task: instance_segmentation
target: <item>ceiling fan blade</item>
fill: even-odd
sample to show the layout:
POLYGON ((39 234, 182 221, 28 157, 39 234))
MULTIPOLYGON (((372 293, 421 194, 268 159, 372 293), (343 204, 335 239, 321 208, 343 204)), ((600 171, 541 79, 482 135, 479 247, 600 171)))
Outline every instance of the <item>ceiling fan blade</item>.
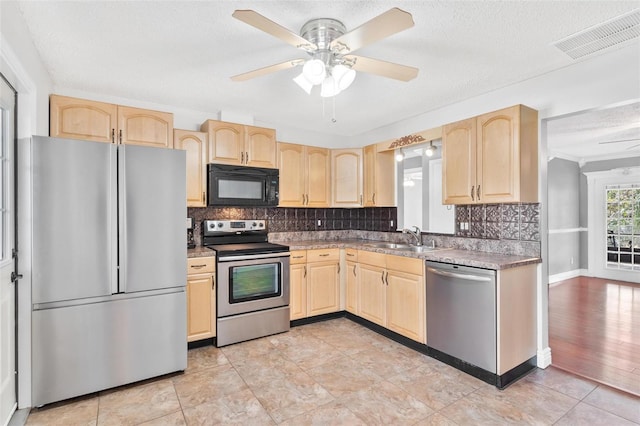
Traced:
POLYGON ((607 144, 618 143, 629 142, 638 140, 640 139, 634 138, 630 139, 616 140, 612 141, 598 142, 598 144, 607 144))
POLYGON ((308 51, 313 51, 317 50, 317 46, 307 40, 285 28, 252 10, 235 10, 232 15, 235 18, 241 21, 267 33, 295 47, 308 51))
POLYGON ((353 55, 346 55, 344 58, 348 61, 354 61, 352 68, 357 71, 369 73, 406 82, 414 79, 417 75, 419 70, 417 68, 366 57, 353 55))
POLYGON ((335 49, 343 54, 352 52, 374 42, 392 35, 414 26, 414 22, 411 14, 398 8, 393 8, 388 11, 374 18, 351 31, 337 38, 330 43, 330 49, 335 49))
POLYGON ((253 78, 258 77, 275 72, 295 67, 304 63, 305 59, 295 59, 291 60, 277 64, 272 65, 237 75, 230 77, 234 81, 245 81, 253 78))

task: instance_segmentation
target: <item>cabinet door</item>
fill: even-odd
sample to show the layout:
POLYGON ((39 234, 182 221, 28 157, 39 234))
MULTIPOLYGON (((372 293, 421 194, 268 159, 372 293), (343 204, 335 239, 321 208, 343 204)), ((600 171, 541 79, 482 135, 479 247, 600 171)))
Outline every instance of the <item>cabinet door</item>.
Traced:
POLYGON ((520 123, 518 106, 509 108, 485 114, 477 117, 477 153, 478 159, 476 195, 476 201, 484 203, 511 202, 519 200, 520 156, 519 129, 520 123))
POLYGON ((340 311, 340 304, 339 271, 339 261, 327 261, 325 262, 315 262, 307 264, 308 277, 307 296, 307 315, 312 316, 340 311))
POLYGON ((201 131, 208 133, 208 144, 207 148, 208 156, 208 163, 234 164, 239 165, 243 163, 244 157, 244 125, 212 120, 207 120, 201 127, 201 131))
POLYGON ((362 149, 339 149, 337 150, 331 150, 332 193, 332 206, 337 207, 361 207, 363 194, 362 189, 362 149))
POLYGON ((330 207, 330 184, 331 186, 330 152, 328 149, 308 146, 306 149, 305 163, 306 177, 306 207, 330 207))
POLYGON ((292 264, 290 267, 290 319, 293 320, 307 317, 307 268, 306 264, 292 264))
POLYGON ((476 119, 472 118, 443 126, 443 159, 442 163, 443 183, 443 204, 471 204, 476 202, 475 190, 476 182, 476 119))
POLYGON ((206 133, 181 130, 176 129, 174 132, 174 144, 176 149, 181 149, 186 151, 186 167, 187 177, 186 181, 187 187, 186 191, 188 207, 206 207, 205 193, 206 183, 206 145, 207 135, 206 133))
POLYGON ((363 169, 364 207, 383 206, 395 206, 395 164, 393 151, 385 152, 377 152, 377 145, 370 145, 363 148, 363 169))
POLYGON ((375 145, 370 145, 363 148, 363 204, 366 207, 371 206, 375 206, 375 145))
POLYGON ((306 199, 305 188, 305 147, 301 145, 285 143, 277 143, 277 154, 279 170, 279 177, 280 181, 279 206, 284 207, 297 207, 302 206, 306 199))
POLYGON ((128 144, 169 148, 173 148, 173 114, 162 112, 122 106, 118 106, 118 141, 122 144, 128 144))
POLYGON ((347 261, 346 266, 347 270, 345 271, 346 275, 346 304, 345 309, 350 312, 356 315, 358 314, 359 281, 358 264, 357 262, 353 262, 347 261))
POLYGON ((360 274, 359 311, 359 316, 382 326, 386 325, 386 284, 385 279, 386 271, 384 267, 375 266, 367 264, 360 263, 359 268, 360 274))
POLYGON ((86 140, 111 143, 115 140, 115 133, 117 126, 117 106, 112 104, 98 102, 55 95, 51 95, 50 100, 50 136, 54 137, 86 140))
POLYGON ((425 282, 422 275, 417 275, 404 272, 389 270, 387 276, 388 284, 386 296, 387 315, 386 320, 386 327, 391 330, 421 343, 426 343, 425 335, 426 323, 426 307, 425 282))
POLYGON ((187 283, 187 341, 195 341, 215 336, 215 323, 216 319, 215 306, 215 301, 214 278, 210 275, 198 275, 194 276, 188 276, 187 283))
POLYGON ((266 128, 250 126, 245 126, 244 164, 248 166, 268 168, 276 168, 276 139, 275 130, 266 128))

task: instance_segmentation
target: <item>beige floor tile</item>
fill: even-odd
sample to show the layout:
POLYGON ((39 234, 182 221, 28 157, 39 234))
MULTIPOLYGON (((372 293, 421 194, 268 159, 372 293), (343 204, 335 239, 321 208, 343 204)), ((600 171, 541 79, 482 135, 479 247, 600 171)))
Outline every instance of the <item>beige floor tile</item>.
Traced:
POLYGON ((187 426, 182 410, 179 411, 163 416, 140 424, 140 426, 187 426))
POLYGON ((584 402, 636 423, 640 424, 640 398, 630 394, 600 385, 583 400, 584 402))
POLYGON ((115 425, 136 424, 161 417, 180 410, 180 405, 171 378, 159 381, 106 393, 99 396, 98 425, 115 425))
POLYGON ((525 377, 524 380, 542 385, 574 398, 579 399, 583 398, 596 388, 597 384, 587 379, 582 378, 551 366, 545 369, 537 369, 525 377))
POLYGON ((208 369, 201 372, 182 376, 174 379, 175 390, 178 396, 181 405, 183 409, 199 405, 206 402, 219 399, 226 395, 238 392, 247 388, 246 384, 235 370, 229 366, 221 366, 208 369))
POLYGON ((383 380, 382 378, 369 369, 363 366, 355 360, 347 357, 343 357, 330 363, 308 370, 307 373, 333 396, 339 398, 347 394, 355 392, 361 389, 366 389, 383 380))
POLYGON ((364 426, 367 424, 360 420, 357 416, 341 403, 335 401, 285 421, 280 425, 282 426, 316 425, 321 426, 364 426))
POLYGON ((527 381, 519 381, 502 391, 492 387, 481 388, 477 392, 498 402, 505 403, 518 409, 542 424, 552 424, 573 408, 579 401, 556 391, 527 381))
POLYGON ((188 351, 188 366, 184 373, 189 374, 208 368, 229 364, 229 362, 223 353, 222 350, 213 346, 206 346, 203 347, 192 349, 188 351))
POLYGON ((332 346, 320 339, 310 334, 289 335, 285 334, 281 334, 271 339, 271 344, 286 357, 297 364, 301 368, 306 370, 327 363, 331 362, 342 357, 342 354, 332 346))
POLYGON ((52 404, 44 408, 31 410, 25 425, 33 426, 46 425, 56 426, 79 425, 96 425, 98 412, 99 398, 96 396, 87 398, 80 398, 58 404, 52 404))
POLYGON ((590 405, 583 402, 581 402, 558 421, 555 425, 558 426, 594 425, 619 426, 636 426, 637 424, 629 421, 599 408, 590 405))
POLYGON ((400 387, 421 401, 434 410, 439 410, 473 392, 477 389, 476 383, 461 378, 457 371, 455 373, 443 368, 438 370, 426 364, 399 374, 388 379, 392 383, 400 387))
POLYGON ((457 426, 457 424, 453 421, 438 413, 435 413, 427 418, 418 422, 413 425, 415 426, 457 426))
POLYGON ((479 391, 475 391, 469 395, 440 410, 440 414, 460 425, 489 425, 540 424, 540 422, 517 407, 503 401, 479 393, 479 391))
POLYGON ((218 424, 223 425, 275 425, 274 422, 250 390, 245 389, 238 392, 229 394, 217 399, 208 401, 198 405, 184 409, 184 415, 189 425, 200 425, 209 424, 214 425, 218 424))
POLYGON ((251 387, 251 389, 262 405, 273 419, 278 423, 316 408, 334 400, 333 396, 306 373, 302 372, 288 376, 284 379, 277 379, 258 387, 251 387))
POLYGON ((267 384, 271 381, 278 379, 283 379, 292 374, 298 374, 303 371, 297 364, 287 358, 276 349, 271 352, 258 357, 249 357, 236 361, 233 365, 237 372, 249 386, 256 387, 267 384))
POLYGON ((366 389, 362 389, 347 396, 341 402, 347 407, 367 425, 397 425, 412 424, 417 422, 430 416, 434 412, 429 407, 400 388, 386 381, 382 381, 366 389))
POLYGON ((417 358, 407 356, 398 351, 385 351, 378 349, 372 349, 361 352, 353 356, 353 359, 357 360, 360 364, 373 371, 380 376, 386 379, 417 367, 421 364, 417 358))
POLYGON ((221 348, 221 350, 230 363, 235 363, 234 362, 247 357, 258 357, 274 350, 274 346, 270 342, 268 337, 266 338, 257 339, 226 346, 221 348))

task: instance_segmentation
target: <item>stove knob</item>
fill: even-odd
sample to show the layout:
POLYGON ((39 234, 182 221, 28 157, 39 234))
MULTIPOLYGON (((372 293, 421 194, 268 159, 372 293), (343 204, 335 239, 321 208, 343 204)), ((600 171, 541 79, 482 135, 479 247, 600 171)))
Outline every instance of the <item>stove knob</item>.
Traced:
POLYGON ((259 227, 264 227, 264 223, 262 221, 260 224, 259 222, 259 227))
POLYGON ((252 225, 252 227, 257 227, 258 226, 257 222, 253 222, 252 225))
POLYGON ((220 223, 217 223, 218 228, 222 228, 223 227, 223 223, 219 222, 220 223))

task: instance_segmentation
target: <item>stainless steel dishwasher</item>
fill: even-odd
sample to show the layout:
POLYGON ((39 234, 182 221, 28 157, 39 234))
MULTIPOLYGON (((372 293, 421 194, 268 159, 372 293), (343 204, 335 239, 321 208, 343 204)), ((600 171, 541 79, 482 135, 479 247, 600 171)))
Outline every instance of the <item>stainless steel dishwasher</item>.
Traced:
POLYGON ((426 261, 427 311, 427 346, 493 373, 497 372, 496 349, 496 271, 450 264, 426 261))

